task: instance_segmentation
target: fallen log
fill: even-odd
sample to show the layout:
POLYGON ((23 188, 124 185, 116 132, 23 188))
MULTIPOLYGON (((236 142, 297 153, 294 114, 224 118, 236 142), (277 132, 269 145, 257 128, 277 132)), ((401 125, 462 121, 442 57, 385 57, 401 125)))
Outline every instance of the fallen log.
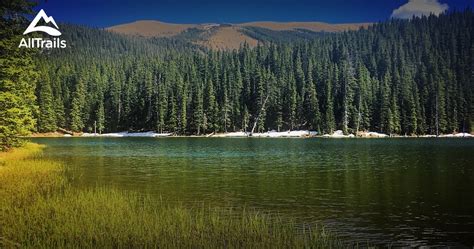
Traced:
POLYGON ((74 135, 72 131, 69 131, 65 129, 61 128, 57 128, 57 131, 62 133, 65 134, 74 135))

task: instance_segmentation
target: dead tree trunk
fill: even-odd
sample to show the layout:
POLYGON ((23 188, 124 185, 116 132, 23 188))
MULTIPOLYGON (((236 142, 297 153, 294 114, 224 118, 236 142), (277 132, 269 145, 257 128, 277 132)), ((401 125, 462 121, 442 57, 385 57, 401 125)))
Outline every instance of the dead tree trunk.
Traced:
POLYGON ((61 132, 65 134, 73 135, 73 132, 71 131, 69 131, 65 129, 61 128, 57 128, 57 131, 61 132))
POLYGON ((267 95, 258 114, 254 122, 252 129, 250 133, 250 137, 253 134, 256 127, 259 119, 261 115, 265 109, 265 106, 267 101, 269 97, 269 95, 267 95))

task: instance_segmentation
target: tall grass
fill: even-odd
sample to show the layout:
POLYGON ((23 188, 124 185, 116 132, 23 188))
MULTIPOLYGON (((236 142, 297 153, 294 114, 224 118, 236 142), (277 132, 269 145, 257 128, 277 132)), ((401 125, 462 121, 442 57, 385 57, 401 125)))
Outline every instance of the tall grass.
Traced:
POLYGON ((69 186, 64 176, 64 167, 59 163, 45 160, 38 156, 41 150, 41 146, 29 144, 24 148, 0 155, 0 248, 157 248, 305 248, 332 248, 341 246, 332 236, 321 229, 307 229, 297 232, 294 222, 283 222, 279 219, 252 211, 234 211, 223 209, 199 207, 187 207, 177 204, 170 205, 165 202, 142 196, 132 192, 125 192, 108 188, 97 188, 81 190, 69 186))

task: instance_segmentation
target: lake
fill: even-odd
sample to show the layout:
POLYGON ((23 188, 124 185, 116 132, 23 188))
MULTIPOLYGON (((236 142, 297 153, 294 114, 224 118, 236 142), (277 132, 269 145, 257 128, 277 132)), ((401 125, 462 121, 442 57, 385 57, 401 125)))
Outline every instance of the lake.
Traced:
POLYGON ((393 139, 330 139, 314 138, 310 139, 220 138, 36 138, 32 141, 47 145, 44 156, 65 162, 76 187, 111 186, 155 196, 171 202, 179 202, 189 205, 204 205, 240 208, 250 208, 293 218, 302 223, 321 224, 351 243, 361 243, 421 246, 426 245, 450 245, 472 247, 474 243, 474 139, 397 138, 393 139))

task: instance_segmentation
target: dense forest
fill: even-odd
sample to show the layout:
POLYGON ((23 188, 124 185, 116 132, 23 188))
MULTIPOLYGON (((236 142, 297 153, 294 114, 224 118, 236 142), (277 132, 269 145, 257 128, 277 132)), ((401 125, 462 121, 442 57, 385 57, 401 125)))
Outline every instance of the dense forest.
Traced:
POLYGON ((12 147, 21 145, 23 141, 20 137, 27 135, 36 128, 36 123, 34 117, 37 107, 35 101, 35 88, 38 74, 35 61, 38 50, 19 49, 18 44, 21 39, 27 19, 17 13, 31 13, 32 3, 20 0, 12 0, 10 1, 0 1, 0 151, 8 149, 12 147))
POLYGON ((36 90, 37 102, 37 130, 41 132, 55 131, 59 127, 76 131, 92 132, 95 126, 98 132, 151 130, 181 134, 198 134, 241 130, 250 131, 256 123, 255 131, 308 129, 327 134, 339 128, 346 133, 368 130, 394 134, 435 134, 457 132, 472 132, 474 124, 473 84, 474 80, 474 13, 470 10, 407 20, 389 20, 361 30, 277 43, 268 42, 252 48, 245 44, 237 51, 211 51, 173 39, 155 39, 123 36, 102 30, 63 24, 63 38, 68 40, 68 49, 43 50, 38 63, 39 77, 36 90))
POLYGON ((434 134, 472 131, 474 119, 473 88, 474 76, 474 14, 470 9, 462 12, 405 20, 390 20, 361 30, 284 43, 268 43, 252 48, 244 44, 238 51, 209 51, 173 40, 127 37, 100 30, 68 25, 66 33, 71 45, 67 50, 56 50, 42 55, 37 92, 37 99, 39 107, 37 129, 42 132, 53 131, 60 127, 76 131, 92 132, 95 126, 99 132, 152 130, 180 134, 198 134, 241 130, 250 131, 256 122, 255 131, 307 129, 325 133, 340 129, 347 133, 368 130, 394 134, 434 134))

